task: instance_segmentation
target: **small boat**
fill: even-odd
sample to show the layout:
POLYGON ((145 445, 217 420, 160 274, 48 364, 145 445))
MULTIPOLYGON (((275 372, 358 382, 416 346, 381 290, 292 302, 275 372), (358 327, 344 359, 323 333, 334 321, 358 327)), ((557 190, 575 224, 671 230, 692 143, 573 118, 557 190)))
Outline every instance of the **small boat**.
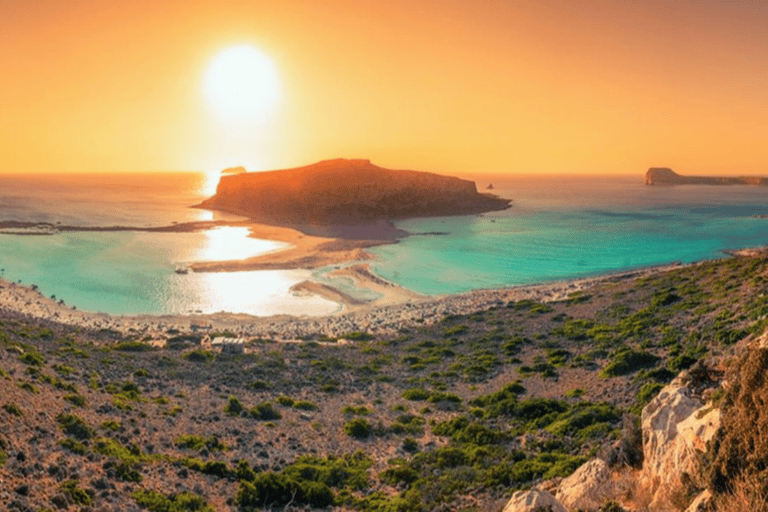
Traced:
POLYGON ((189 272, 189 268, 187 266, 183 265, 177 265, 175 269, 174 270, 175 273, 180 274, 186 274, 189 272))
POLYGON ((492 183, 490 183, 487 187, 488 190, 490 190, 494 189, 494 187, 492 183))

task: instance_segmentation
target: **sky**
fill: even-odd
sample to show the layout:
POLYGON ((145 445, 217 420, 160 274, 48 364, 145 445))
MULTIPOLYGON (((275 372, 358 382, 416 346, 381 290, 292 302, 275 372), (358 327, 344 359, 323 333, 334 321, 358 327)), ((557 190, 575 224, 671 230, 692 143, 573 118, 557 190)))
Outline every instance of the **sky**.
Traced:
POLYGON ((768 2, 723 0, 566 0, 419 0, 229 1, 225 0, 0 0, 0 172, 210 171, 240 164, 253 171, 294 167, 332 158, 366 158, 383 167, 465 175, 480 173, 539 174, 643 174, 649 166, 667 166, 683 174, 768 174, 768 2), (257 115, 243 120, 225 117, 205 98, 205 75, 216 55, 229 47, 251 45, 273 64, 277 92, 257 115))

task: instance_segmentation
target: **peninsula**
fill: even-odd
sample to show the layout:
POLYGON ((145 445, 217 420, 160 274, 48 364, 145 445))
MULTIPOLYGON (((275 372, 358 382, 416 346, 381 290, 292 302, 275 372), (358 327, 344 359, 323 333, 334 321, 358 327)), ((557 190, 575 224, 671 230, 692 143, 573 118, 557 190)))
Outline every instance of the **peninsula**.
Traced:
POLYGON ((681 185, 685 184, 700 185, 743 185, 768 186, 768 178, 744 176, 732 177, 692 176, 683 176, 676 173, 672 170, 668 168, 658 168, 654 167, 647 170, 645 181, 645 185, 681 185))
POLYGON ((473 214, 509 208, 510 201, 493 195, 478 193, 475 182, 426 172, 384 169, 362 159, 334 159, 298 168, 252 173, 222 174, 215 195, 201 203, 199 207, 242 215, 261 223, 291 227, 305 232, 335 226, 346 226, 357 231, 352 238, 361 238, 366 226, 378 226, 390 220, 417 217, 473 214))

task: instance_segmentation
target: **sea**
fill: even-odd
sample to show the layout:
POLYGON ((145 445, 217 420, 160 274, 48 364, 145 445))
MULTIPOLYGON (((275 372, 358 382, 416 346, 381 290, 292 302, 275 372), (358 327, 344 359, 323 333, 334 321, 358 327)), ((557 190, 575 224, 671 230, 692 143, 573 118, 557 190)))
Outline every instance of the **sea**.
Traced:
MULTIPOLYGON (((651 266, 726 257, 725 250, 768 245, 768 188, 747 186, 702 186, 648 187, 641 172, 636 176, 531 176, 471 175, 479 190, 512 199, 512 208, 480 215, 410 219, 397 222, 396 226, 412 234, 398 243, 369 249, 376 257, 371 269, 378 275, 401 286, 430 296, 593 276, 651 266)), ((337 267, 307 270, 180 274, 174 271, 193 261, 239 259, 282 248, 282 243, 248 238, 246 228, 222 227, 199 233, 156 233, 136 231, 63 232, 47 235, 0 234, 0 278, 36 287, 41 293, 81 310, 119 314, 184 314, 226 312, 256 314, 327 315, 339 311, 340 305, 319 297, 291 292, 293 285, 309 278, 325 282, 361 298, 375 298, 373 291, 357 288, 351 280, 328 275, 337 267)), ((0 174, 0 219, 80 226, 162 226, 181 222, 237 218, 191 207, 213 194, 218 176, 202 173, 105 173, 91 174, 0 174)))

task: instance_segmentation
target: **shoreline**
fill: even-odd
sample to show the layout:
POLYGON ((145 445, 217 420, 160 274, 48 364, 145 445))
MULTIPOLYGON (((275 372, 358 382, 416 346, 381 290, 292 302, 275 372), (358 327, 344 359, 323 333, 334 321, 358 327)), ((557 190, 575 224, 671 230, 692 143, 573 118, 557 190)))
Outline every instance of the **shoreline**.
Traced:
MULTIPOLYGON (((582 292, 602 283, 624 281, 661 273, 699 263, 673 263, 529 285, 475 290, 457 294, 428 296, 409 290, 375 275, 367 262, 372 259, 365 248, 388 243, 397 243, 396 239, 363 240, 312 236, 291 228, 265 225, 246 221, 208 221, 158 228, 137 228, 141 231, 194 231, 224 226, 249 227, 249 237, 288 243, 289 246, 250 258, 239 260, 190 263, 189 268, 198 272, 230 272, 254 270, 307 269, 342 265, 326 275, 351 279, 357 288, 364 288, 378 296, 374 299, 360 299, 320 280, 306 280, 291 286, 291 292, 298 294, 314 294, 339 305, 338 312, 323 316, 295 316, 289 315, 257 316, 245 313, 165 314, 116 315, 105 313, 81 311, 69 306, 62 300, 49 299, 37 291, 35 285, 23 285, 0 279, 0 306, 33 317, 96 330, 112 330, 160 342, 172 331, 185 332, 203 331, 214 332, 229 331, 243 337, 266 338, 278 341, 294 341, 315 336, 340 337, 346 334, 363 331, 378 335, 398 335, 402 327, 433 324, 448 315, 466 314, 491 307, 524 300, 552 302, 568 299, 575 292, 582 292)), ((756 257, 766 253, 766 248, 747 248, 737 250, 723 251, 724 257, 756 257)), ((82 231, 108 231, 114 228, 86 228, 82 231)))
MULTIPOLYGON (((170 329, 181 333, 230 331, 241 337, 270 339, 279 342, 291 342, 321 336, 338 338, 353 332, 365 332, 381 336, 397 336, 403 327, 434 324, 448 315, 469 314, 476 311, 523 300, 533 300, 545 303, 566 300, 575 293, 582 292, 602 283, 619 282, 662 273, 698 263, 682 264, 677 263, 643 268, 591 277, 495 289, 475 290, 459 294, 432 296, 420 295, 388 282, 370 273, 366 264, 356 264, 352 271, 338 270, 355 273, 358 279, 365 280, 366 274, 376 277, 371 283, 377 287, 389 289, 390 294, 381 302, 349 304, 340 312, 332 315, 312 317, 306 316, 277 315, 262 317, 240 313, 220 313, 180 315, 117 315, 81 311, 41 295, 34 287, 10 282, 0 279, 0 306, 32 317, 95 330, 114 330, 126 335, 133 335, 155 342, 163 342, 170 329)), ((318 294, 321 289, 330 294, 342 293, 332 287, 312 282, 307 291, 318 294)))

